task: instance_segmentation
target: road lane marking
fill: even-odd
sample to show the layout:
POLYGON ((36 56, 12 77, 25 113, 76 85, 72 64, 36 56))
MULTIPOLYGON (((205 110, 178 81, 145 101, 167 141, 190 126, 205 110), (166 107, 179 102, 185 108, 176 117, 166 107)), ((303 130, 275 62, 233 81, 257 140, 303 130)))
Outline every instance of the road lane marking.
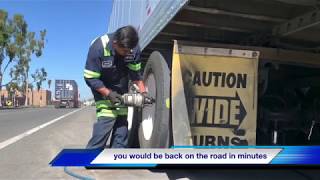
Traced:
POLYGON ((22 139, 38 131, 43 128, 52 124, 68 116, 85 108, 84 106, 83 108, 75 110, 59 117, 41 125, 31 129, 21 134, 4 141, 0 143, 0 150, 22 139))

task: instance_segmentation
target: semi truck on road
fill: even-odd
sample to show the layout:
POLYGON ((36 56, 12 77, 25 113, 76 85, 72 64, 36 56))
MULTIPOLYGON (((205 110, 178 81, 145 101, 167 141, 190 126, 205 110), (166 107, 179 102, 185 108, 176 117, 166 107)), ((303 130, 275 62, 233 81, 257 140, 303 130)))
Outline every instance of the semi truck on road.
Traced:
POLYGON ((76 81, 72 80, 55 80, 55 101, 56 99, 55 106, 57 108, 78 108, 80 104, 79 103, 79 94, 78 87, 76 81))

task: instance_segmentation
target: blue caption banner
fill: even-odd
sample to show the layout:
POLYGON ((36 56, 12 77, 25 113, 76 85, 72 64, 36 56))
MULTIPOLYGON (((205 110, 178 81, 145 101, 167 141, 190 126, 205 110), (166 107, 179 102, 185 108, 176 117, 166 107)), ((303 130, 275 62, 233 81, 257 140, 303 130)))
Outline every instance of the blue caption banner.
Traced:
MULTIPOLYGON (((262 149, 266 150, 271 149, 282 149, 278 154, 275 154, 274 158, 267 164, 280 165, 320 165, 320 146, 173 146, 170 150, 174 149, 177 153, 180 150, 193 148, 195 153, 197 153, 197 149, 231 149, 248 150, 248 152, 255 149, 262 149)), ((117 164, 106 162, 101 163, 103 164, 92 163, 98 156, 102 154, 103 150, 74 149, 63 149, 50 163, 51 166, 61 167, 62 166, 85 166, 106 168, 115 167, 144 167, 148 168, 157 166, 157 162, 151 163, 144 163, 142 162, 138 164, 121 164, 117 164)), ((154 149, 146 149, 151 153, 158 152, 154 149)), ((139 152, 139 149, 130 149, 136 151, 134 152, 139 152)), ((105 152, 108 152, 108 149, 105 149, 105 152)), ((192 164, 192 162, 187 164, 192 164)))

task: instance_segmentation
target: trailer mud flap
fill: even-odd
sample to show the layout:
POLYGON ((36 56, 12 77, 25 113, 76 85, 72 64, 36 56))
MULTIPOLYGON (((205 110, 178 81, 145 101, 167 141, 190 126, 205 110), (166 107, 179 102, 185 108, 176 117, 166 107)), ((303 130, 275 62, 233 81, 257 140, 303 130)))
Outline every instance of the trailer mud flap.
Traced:
POLYGON ((257 92, 258 60, 259 53, 255 51, 200 47, 187 45, 186 42, 175 41, 174 47, 172 71, 172 124, 174 145, 226 146, 231 145, 255 145, 256 141, 257 92))

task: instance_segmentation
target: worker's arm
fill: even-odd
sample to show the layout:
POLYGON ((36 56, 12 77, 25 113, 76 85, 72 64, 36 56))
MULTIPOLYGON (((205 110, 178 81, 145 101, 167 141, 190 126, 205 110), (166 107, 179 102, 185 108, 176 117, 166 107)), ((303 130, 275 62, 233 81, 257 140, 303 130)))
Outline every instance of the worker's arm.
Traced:
POLYGON ((91 88, 97 91, 103 96, 108 96, 111 91, 112 90, 110 90, 104 86, 103 82, 99 79, 101 75, 101 70, 102 70, 100 61, 99 57, 99 51, 95 47, 95 43, 93 43, 89 50, 85 67, 84 74, 84 78, 87 85, 91 88))
POLYGON ((111 90, 105 87, 100 88, 95 90, 97 91, 103 96, 108 96, 110 94, 111 90))
POLYGON ((130 79, 138 86, 140 93, 142 93, 146 92, 146 89, 144 84, 142 80, 142 72, 140 56, 141 52, 139 47, 137 47, 133 55, 128 56, 127 58, 132 58, 128 64, 127 65, 130 79))

